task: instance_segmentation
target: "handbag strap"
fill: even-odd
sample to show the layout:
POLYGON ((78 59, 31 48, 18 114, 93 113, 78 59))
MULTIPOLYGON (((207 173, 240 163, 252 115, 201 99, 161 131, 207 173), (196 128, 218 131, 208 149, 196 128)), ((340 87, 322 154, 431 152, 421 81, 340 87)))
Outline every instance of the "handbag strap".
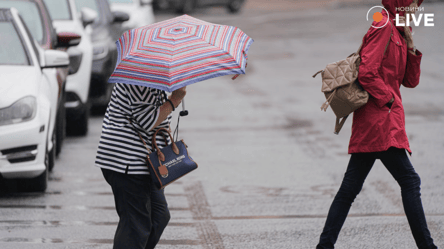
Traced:
MULTIPOLYGON (((161 153, 159 148, 158 147, 156 137, 159 132, 162 131, 166 132, 169 136, 172 142, 172 149, 174 153, 179 154, 179 150, 177 146, 174 142, 173 138, 171 134, 167 129, 163 128, 159 128, 154 134, 152 139, 152 143, 153 145, 156 149, 158 154, 161 153)), ((167 145, 167 137, 163 134, 161 135, 165 138, 165 142, 167 145)), ((162 161, 164 161, 163 159, 162 161)))
POLYGON ((127 118, 130 123, 133 127, 137 133, 139 137, 143 143, 146 148, 148 152, 148 154, 151 154, 151 151, 141 135, 137 129, 132 122, 130 118, 127 118))
MULTIPOLYGON (((168 177, 168 170, 166 166, 162 164, 162 161, 165 161, 165 157, 163 153, 161 152, 156 143, 156 136, 159 131, 159 130, 163 129, 171 136, 167 129, 161 128, 155 132, 153 139, 154 143, 153 144, 157 150, 158 159, 159 161, 159 165, 158 169, 161 176, 164 178, 168 177)), ((148 146, 139 132, 132 122, 130 118, 128 118, 128 120, 133 127, 135 129, 148 152, 147 159, 149 162, 149 154, 151 154, 152 153, 148 146)), ((179 154, 179 151, 177 147, 173 141, 172 145, 173 151, 177 154, 179 154)), ((164 136, 166 142, 167 144, 167 140, 164 136)))
MULTIPOLYGON (((165 161, 165 157, 163 153, 160 150, 157 144, 157 142, 156 137, 160 130, 161 131, 165 131, 169 136, 172 142, 172 149, 174 153, 178 155, 180 152, 177 146, 174 142, 171 134, 167 129, 163 128, 160 128, 154 133, 153 137, 152 144, 156 150, 159 158, 161 161, 165 161)), ((132 122, 130 118, 127 118, 130 123, 133 127, 137 133, 142 142, 146 148, 148 152, 148 154, 151 154, 152 152, 144 140, 140 133, 137 129, 132 122)), ((163 134, 161 133, 165 140, 166 145, 168 142, 167 137, 163 134)))

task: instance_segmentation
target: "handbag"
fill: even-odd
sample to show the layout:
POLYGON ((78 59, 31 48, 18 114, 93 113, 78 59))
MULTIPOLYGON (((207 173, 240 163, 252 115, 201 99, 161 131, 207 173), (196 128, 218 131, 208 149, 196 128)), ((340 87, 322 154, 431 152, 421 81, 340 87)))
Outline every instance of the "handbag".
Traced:
MULTIPOLYGON (((324 70, 320 70, 311 77, 315 78, 320 72, 322 77, 322 86, 321 91, 325 94, 326 100, 320 109, 326 111, 329 105, 336 116, 336 121, 334 133, 338 135, 349 115, 350 114, 364 105, 368 102, 369 94, 360 85, 357 78, 358 78, 359 68, 361 60, 360 53, 364 40, 363 41, 357 52, 350 55, 346 59, 328 64, 324 70)), ((383 54, 384 56, 390 41, 390 37, 394 34, 391 33, 383 54)))
MULTIPOLYGON (((190 157, 185 142, 182 140, 175 142, 174 141, 170 132, 164 128, 160 128, 153 134, 152 144, 155 149, 152 153, 151 151, 143 139, 140 133, 136 130, 140 138, 148 151, 147 158, 147 164, 152 179, 158 189, 163 189, 168 185, 194 170, 198 167, 197 163, 190 157), (168 134, 172 142, 171 144, 161 149, 158 148, 156 137, 161 130, 168 134)), ((160 133, 163 137, 167 144, 167 138, 164 133, 160 133)))

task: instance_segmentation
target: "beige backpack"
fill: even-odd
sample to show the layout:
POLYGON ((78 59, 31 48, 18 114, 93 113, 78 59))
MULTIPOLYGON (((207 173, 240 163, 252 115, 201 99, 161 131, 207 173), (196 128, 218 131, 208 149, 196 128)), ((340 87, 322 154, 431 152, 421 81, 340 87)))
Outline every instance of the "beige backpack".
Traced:
MULTIPOLYGON (((315 78, 320 72, 322 77, 322 87, 321 91, 325 94, 326 102, 321 106, 321 110, 326 111, 329 105, 336 116, 336 123, 334 133, 338 135, 340 131, 349 115, 356 110, 364 105, 368 102, 369 95, 359 84, 357 79, 361 60, 359 53, 360 53, 362 47, 362 43, 357 52, 352 54, 343 60, 328 64, 325 69, 318 72, 312 76, 315 78)), ((385 47, 384 54, 387 49, 390 39, 385 47)))

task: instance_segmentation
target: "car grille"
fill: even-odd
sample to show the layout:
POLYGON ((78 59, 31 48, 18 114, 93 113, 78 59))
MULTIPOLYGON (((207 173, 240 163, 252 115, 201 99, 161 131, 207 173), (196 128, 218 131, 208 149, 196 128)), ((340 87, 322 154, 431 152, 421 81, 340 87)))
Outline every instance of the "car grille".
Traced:
POLYGON ((31 161, 35 160, 37 155, 37 145, 30 145, 32 146, 27 146, 8 149, 2 150, 1 151, 0 159, 6 159, 11 163, 17 163, 31 161))

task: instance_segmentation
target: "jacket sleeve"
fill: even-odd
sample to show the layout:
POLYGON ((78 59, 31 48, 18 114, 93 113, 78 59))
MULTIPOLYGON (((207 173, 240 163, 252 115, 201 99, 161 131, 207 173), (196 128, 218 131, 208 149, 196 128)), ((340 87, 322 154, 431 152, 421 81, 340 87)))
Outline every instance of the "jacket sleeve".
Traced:
POLYGON ((159 105, 157 102, 157 98, 150 95, 150 88, 132 85, 126 85, 131 109, 131 116, 137 123, 141 127, 145 130, 149 131, 155 128, 154 125, 158 119, 160 110, 159 105))
MULTIPOLYGON (((359 69, 358 80, 362 87, 376 100, 376 104, 381 107, 388 103, 393 96, 391 92, 385 83, 379 72, 383 60, 385 48, 391 36, 392 30, 391 25, 387 25, 383 28, 378 29, 371 27, 364 38, 364 45, 360 52, 361 58, 361 63, 359 69)), ((389 49, 388 47, 386 53, 387 53, 389 49)))
POLYGON ((420 74, 421 70, 420 69, 420 65, 422 57, 422 53, 420 51, 416 50, 416 55, 414 55, 409 52, 407 52, 407 60, 406 69, 403 81, 402 83, 405 87, 412 88, 416 87, 419 83, 420 74))

